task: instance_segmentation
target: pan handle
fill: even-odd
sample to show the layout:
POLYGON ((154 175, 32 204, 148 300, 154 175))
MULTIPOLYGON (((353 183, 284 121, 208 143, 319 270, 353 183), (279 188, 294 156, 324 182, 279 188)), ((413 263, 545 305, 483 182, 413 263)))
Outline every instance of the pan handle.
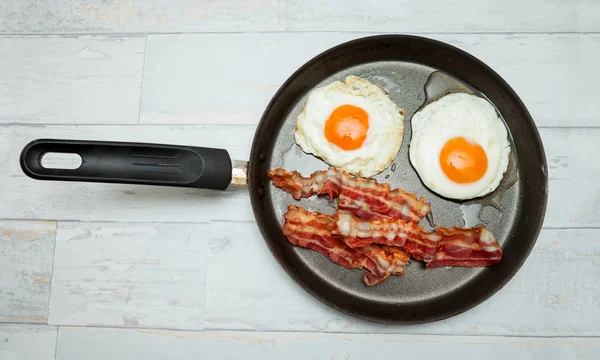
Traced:
POLYGON ((113 183, 154 185, 225 190, 230 183, 232 176, 232 161, 227 151, 222 149, 141 143, 71 140, 38 139, 25 146, 20 157, 21 168, 27 176, 40 180, 71 181, 113 183), (45 168, 42 164, 42 156, 49 153, 79 154, 83 163, 76 169, 67 169, 45 168))

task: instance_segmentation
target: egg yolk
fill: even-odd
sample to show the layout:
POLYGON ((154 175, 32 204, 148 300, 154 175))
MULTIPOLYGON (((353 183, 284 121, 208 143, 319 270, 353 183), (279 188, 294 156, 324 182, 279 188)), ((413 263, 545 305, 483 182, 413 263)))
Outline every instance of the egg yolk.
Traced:
POLYGON ((336 145, 344 150, 354 150, 360 148, 365 140, 368 132, 369 127, 368 114, 362 108, 351 105, 342 105, 335 109, 326 121, 324 133, 327 140, 331 143, 336 145))
POLYGON ((449 179, 457 183, 472 183, 482 178, 486 172, 488 165, 488 160, 485 152, 480 145, 472 143, 461 137, 457 137, 450 140, 445 144, 440 153, 439 159, 442 170, 449 179))

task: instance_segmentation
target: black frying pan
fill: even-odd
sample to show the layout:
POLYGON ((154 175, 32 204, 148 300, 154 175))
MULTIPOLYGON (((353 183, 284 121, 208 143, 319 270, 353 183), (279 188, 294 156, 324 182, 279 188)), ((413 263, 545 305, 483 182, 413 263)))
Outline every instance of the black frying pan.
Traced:
MULTIPOLYGON (((544 218, 547 198, 546 162, 542 144, 533 120, 517 95, 501 77, 476 58, 456 48, 437 41, 414 36, 386 35, 359 39, 342 44, 315 57, 298 70, 282 85, 265 110, 254 137, 247 173, 252 205, 259 228, 275 258, 293 279, 316 298, 345 313, 362 318, 385 323, 412 324, 434 321, 456 315, 482 302, 504 286, 521 267, 535 243, 544 218), (287 194, 272 186, 266 170, 279 167, 308 173, 328 166, 310 155, 304 154, 294 142, 294 125, 308 92, 317 86, 343 78, 350 74, 361 76, 383 87, 405 112, 405 129, 403 145, 392 165, 375 179, 414 193, 431 203, 433 217, 423 222, 422 226, 473 226, 484 223, 496 237, 503 249, 504 257, 498 265, 484 268, 446 268, 426 269, 418 262, 409 263, 404 277, 393 276, 378 286, 368 287, 361 280, 364 271, 344 269, 314 251, 292 246, 282 234, 283 215, 289 204, 298 203, 287 194), (445 199, 429 191, 421 182, 407 159, 411 117, 418 108, 449 92, 471 92, 487 98, 494 104, 509 130, 512 149, 509 168, 499 188, 484 198, 463 202, 445 199)), ((47 180, 106 182, 226 189, 231 182, 245 183, 246 168, 231 160, 226 150, 170 145, 61 140, 38 140, 26 145, 21 156, 21 167, 31 178, 47 180), (48 152, 78 153, 84 161, 76 170, 48 169, 41 166, 41 157, 48 152)), ((301 199, 300 205, 310 210, 333 214, 335 206, 323 198, 301 199)))

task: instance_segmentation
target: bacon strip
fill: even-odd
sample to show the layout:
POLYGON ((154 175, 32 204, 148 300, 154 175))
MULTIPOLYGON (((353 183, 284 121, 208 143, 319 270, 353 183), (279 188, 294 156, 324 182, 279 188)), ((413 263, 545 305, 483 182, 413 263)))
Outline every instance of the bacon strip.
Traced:
POLYGON ((423 228, 415 223, 407 222, 397 219, 387 219, 371 220, 359 218, 348 211, 339 210, 334 214, 335 224, 334 234, 339 234, 344 236, 344 240, 348 246, 353 248, 362 247, 374 243, 401 247, 408 251, 417 260, 429 261, 433 260, 441 235, 434 232, 430 233, 425 232, 423 228))
POLYGON ((484 226, 463 229, 454 227, 452 228, 438 227, 435 232, 425 232, 423 228, 416 224, 396 219, 386 219, 374 220, 360 219, 348 211, 338 210, 334 215, 334 233, 344 236, 345 243, 352 248, 363 247, 373 243, 391 245, 404 248, 416 259, 426 262, 428 268, 443 266, 461 266, 465 267, 494 265, 502 259, 502 251, 494 236, 484 226))
POLYGON ((380 283, 386 279, 392 274, 403 276, 404 274, 404 269, 410 258, 410 254, 398 247, 382 245, 384 246, 369 245, 356 249, 359 251, 371 260, 376 267, 377 271, 369 271, 365 273, 363 279, 367 285, 372 286, 380 283))
POLYGON ((294 199, 299 200, 302 198, 307 198, 315 194, 318 195, 328 194, 330 199, 336 198, 340 194, 341 186, 341 176, 340 171, 331 166, 328 170, 316 171, 308 177, 304 177, 296 171, 290 172, 280 168, 272 170, 268 170, 268 175, 275 186, 291 194, 294 199))
POLYGON ((503 253, 500 246, 492 233, 483 226, 475 228, 460 229, 455 227, 451 228, 439 227, 435 230, 443 236, 438 245, 438 248, 433 260, 427 263, 427 268, 433 268, 443 266, 472 267, 481 266, 489 266, 497 264, 501 260, 503 253))
POLYGON ((363 268, 368 270, 362 279, 369 287, 380 283, 386 279, 392 274, 404 275, 404 267, 409 259, 409 255, 401 249, 371 245, 362 248, 354 249, 346 245, 341 236, 335 235, 333 231, 335 226, 333 217, 328 215, 308 211, 302 208, 290 205, 284 217, 285 221, 283 228, 283 233, 292 244, 317 251, 326 256, 334 262, 346 268, 363 268))
POLYGON ((333 234, 334 223, 332 217, 328 215, 316 213, 310 213, 304 209, 291 205, 288 209, 284 216, 285 222, 283 226, 283 233, 292 244, 317 251, 328 257, 334 262, 346 268, 362 268, 364 256, 360 252, 345 245, 341 238, 333 234))
POLYGON ((338 209, 347 210, 360 217, 370 219, 394 218, 417 223, 430 212, 430 203, 425 203, 423 198, 417 200, 416 196, 398 188, 391 191, 389 184, 380 184, 374 179, 357 178, 342 170, 331 166, 328 170, 316 171, 308 177, 304 177, 296 171, 290 172, 283 169, 268 170, 268 174, 274 185, 291 194, 293 198, 297 200, 315 195, 328 195, 330 199, 339 197, 338 209))

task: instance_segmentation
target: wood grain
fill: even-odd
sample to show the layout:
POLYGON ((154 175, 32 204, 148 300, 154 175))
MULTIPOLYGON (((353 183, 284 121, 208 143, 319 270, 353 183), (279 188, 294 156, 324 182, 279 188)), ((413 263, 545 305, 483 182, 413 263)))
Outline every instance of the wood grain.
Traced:
POLYGON ((204 292, 207 238, 207 224, 152 224, 68 223, 60 222, 58 228, 49 320, 49 324, 64 325, 98 325, 107 326, 173 328, 196 330, 203 327, 204 292))
POLYGON ((600 177, 600 162, 589 161, 590 149, 594 149, 600 138, 600 128, 583 128, 575 129, 543 129, 541 133, 547 159, 549 184, 549 197, 544 226, 556 228, 565 227, 598 227, 600 216, 600 188, 594 180, 600 177), (559 219, 571 219, 566 222, 559 219))
POLYGON ((45 2, 39 5, 33 0, 10 0, 5 2, 0 21, 0 32, 11 33, 34 33, 155 32, 238 32, 291 30, 296 31, 333 31, 464 32, 514 31, 543 32, 599 31, 599 26, 594 15, 600 12, 599 4, 593 0, 579 0, 566 4, 548 0, 532 0, 515 6, 502 0, 449 2, 438 2, 431 0, 417 2, 406 0, 392 2, 381 0, 372 1, 324 2, 313 0, 230 0, 217 2, 208 0, 156 0, 152 1, 134 0, 124 0, 117 2, 74 0, 45 2))
POLYGON ((399 356, 436 358, 443 354, 446 359, 484 358, 493 360, 510 358, 523 359, 596 359, 600 346, 600 340, 583 338, 518 338, 463 336, 422 336, 367 334, 343 334, 248 332, 191 332, 144 330, 60 328, 57 360, 86 358, 90 360, 111 358, 115 360, 161 358, 189 358, 192 353, 194 358, 213 359, 306 359, 309 353, 311 359, 324 359, 333 360, 387 358, 399 356))
MULTIPOLYGON (((349 40, 369 35, 358 33, 288 33, 284 34, 191 34, 148 37, 140 122, 146 123, 179 124, 183 123, 238 124, 257 123, 270 100, 283 82, 301 65, 324 50, 349 40), (223 56, 225 48, 229 55, 223 56)), ((600 36, 596 34, 547 35, 543 34, 512 35, 498 34, 428 34, 427 36, 452 44, 476 56, 497 71, 516 91, 529 109, 538 126, 599 126, 600 120, 592 104, 600 95, 600 90, 596 85, 600 79, 600 72, 593 59, 600 55, 600 36)))
POLYGON ((142 36, 115 37, 97 36, 62 37, 49 36, 43 37, 20 37, 6 36, 0 38, 0 49, 10 49, 10 55, 0 57, 0 123, 60 123, 75 124, 79 123, 114 124, 124 123, 135 124, 138 118, 145 40, 142 36))
POLYGON ((48 305, 50 290, 56 230, 56 223, 52 221, 0 221, 0 322, 17 322, 46 323, 48 315, 48 305))
POLYGON ((514 32, 525 31, 536 32, 579 31, 584 32, 591 28, 597 29, 598 24, 590 11, 598 13, 598 4, 592 0, 578 0, 566 7, 561 3, 545 0, 528 1, 527 5, 522 4, 517 8, 510 4, 501 0, 491 0, 484 3, 475 1, 449 2, 439 2, 431 0, 416 2, 405 0, 392 2, 380 0, 366 2, 356 1, 342 3, 334 2, 323 3, 317 0, 284 0, 279 3, 283 13, 279 19, 287 30, 302 31, 306 30, 321 31, 325 30, 336 31, 357 31, 432 32, 514 32))
POLYGON ((58 1, 8 0, 0 2, 0 154, 0 303, 0 360, 31 359, 160 359, 199 358, 322 359, 339 360, 405 356, 452 359, 599 359, 600 350, 600 286, 600 254, 597 240, 600 233, 600 163, 593 159, 600 140, 600 119, 595 108, 600 94, 600 21, 600 1, 531 0, 516 5, 502 0, 449 2, 421 1, 211 0, 72 0, 58 1), (234 159, 247 160, 256 123, 276 90, 301 64, 322 51, 347 40, 382 33, 420 34, 455 45, 484 61, 509 82, 527 106, 540 129, 547 156, 550 191, 544 229, 528 261, 506 287, 483 304, 454 318, 424 326, 401 327, 381 326, 344 316, 314 299, 294 283, 273 258, 254 223, 247 190, 215 191, 121 185, 33 181, 22 174, 18 161, 23 145, 36 138, 94 139, 183 144, 226 148, 234 159))
MULTIPOLYGON (((254 221, 247 189, 217 191, 127 185, 37 181, 24 176, 18 161, 20 152, 29 141, 39 138, 54 138, 133 141, 179 144, 226 148, 234 159, 248 159, 250 147, 254 134, 254 126, 199 125, 193 126, 45 126, 41 127, 15 126, 0 128, 0 151, 6 155, 9 161, 0 164, 0 191, 14 207, 0 207, 0 218, 77 220, 86 221, 204 222, 212 220, 254 221)), ((600 163, 592 161, 585 154, 595 147, 600 138, 600 129, 576 128, 540 128, 547 157, 550 182, 549 199, 545 221, 545 227, 600 227, 600 190, 595 182, 589 179, 600 178, 600 163)))
POLYGON ((461 315, 442 321, 424 325, 405 327, 380 325, 355 319, 335 311, 316 300, 297 285, 284 271, 272 256, 254 223, 212 222, 208 260, 205 329, 227 329, 344 332, 380 332, 422 334, 541 336, 599 336, 600 332, 596 320, 600 315, 600 310, 597 306, 600 292, 595 279, 600 278, 600 253, 595 239, 600 235, 599 229, 543 230, 533 251, 521 270, 502 290, 485 302, 461 315))
POLYGON ((57 328, 52 326, 40 325, 2 324, 0 324, 0 359, 5 360, 54 360, 56 342, 57 338, 57 328))

